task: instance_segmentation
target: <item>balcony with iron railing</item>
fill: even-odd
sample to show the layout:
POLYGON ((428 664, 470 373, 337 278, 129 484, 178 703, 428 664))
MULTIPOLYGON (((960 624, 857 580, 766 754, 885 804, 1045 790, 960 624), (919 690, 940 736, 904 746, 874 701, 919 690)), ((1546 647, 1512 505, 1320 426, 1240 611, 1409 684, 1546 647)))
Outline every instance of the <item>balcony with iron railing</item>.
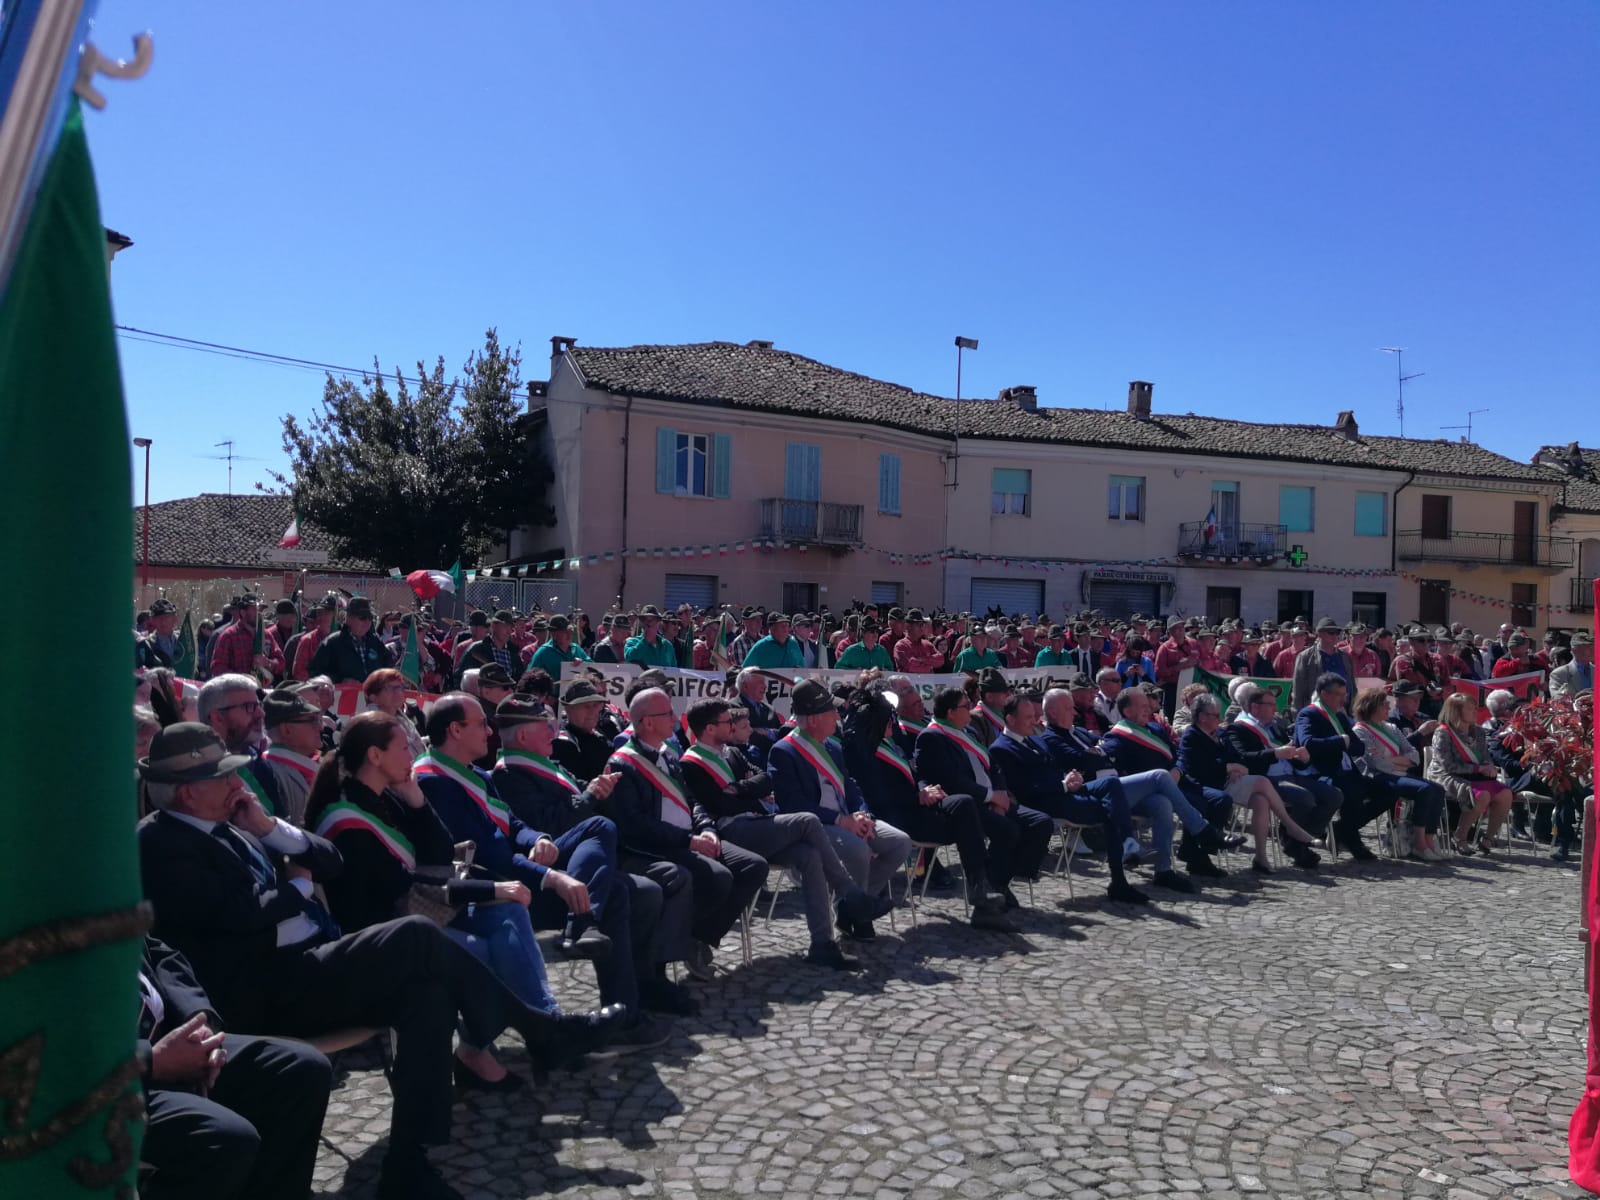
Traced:
POLYGON ((1420 530, 1404 530, 1396 533, 1396 555, 1402 561, 1431 561, 1530 567, 1554 571, 1570 568, 1575 563, 1576 543, 1568 538, 1531 536, 1507 533, 1452 531, 1442 536, 1429 536, 1420 530))
POLYGON ((863 543, 863 505, 776 498, 760 499, 760 538, 846 549, 860 547, 863 543))
POLYGON ((1594 610, 1594 588, 1595 580, 1591 578, 1576 577, 1570 580, 1571 592, 1569 610, 1585 612, 1594 610))
POLYGON ((1207 521, 1180 523, 1178 553, 1179 557, 1224 562, 1233 561, 1259 563, 1278 559, 1288 550, 1287 526, 1276 524, 1241 524, 1208 526, 1207 521))

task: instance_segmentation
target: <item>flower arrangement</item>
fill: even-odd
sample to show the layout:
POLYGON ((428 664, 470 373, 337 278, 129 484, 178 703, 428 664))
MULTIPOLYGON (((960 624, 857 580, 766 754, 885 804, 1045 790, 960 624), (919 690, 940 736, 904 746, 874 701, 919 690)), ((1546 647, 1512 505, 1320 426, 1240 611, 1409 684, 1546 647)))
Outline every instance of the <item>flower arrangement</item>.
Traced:
POLYGON ((1510 751, 1520 752, 1521 763, 1556 794, 1582 794, 1590 791, 1593 781, 1594 696, 1585 691, 1574 698, 1544 699, 1520 707, 1511 718, 1503 743, 1510 751))

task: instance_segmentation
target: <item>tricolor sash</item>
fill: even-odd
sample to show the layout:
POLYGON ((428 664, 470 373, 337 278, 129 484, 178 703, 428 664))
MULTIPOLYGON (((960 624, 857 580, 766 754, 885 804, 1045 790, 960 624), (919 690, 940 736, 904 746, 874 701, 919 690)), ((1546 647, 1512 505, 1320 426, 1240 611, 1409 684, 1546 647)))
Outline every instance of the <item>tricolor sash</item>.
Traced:
POLYGON ((997 734, 1005 729, 1003 717, 986 703, 980 702, 978 709, 986 719, 997 734))
POLYGON ((1453 741, 1460 754, 1469 761, 1476 765, 1483 765, 1485 760, 1482 754, 1466 741, 1448 724, 1443 725, 1453 741))
POLYGON ((1275 749, 1282 748, 1286 743, 1276 741, 1269 730, 1254 718, 1247 715, 1241 714, 1235 721, 1235 725, 1247 728, 1257 736, 1267 747, 1275 749))
POLYGON ((680 763, 693 763, 712 776, 720 788, 732 787, 736 782, 732 770, 719 753, 701 743, 696 743, 680 755, 680 763))
POLYGON ((936 717, 928 728, 952 740, 976 760, 986 774, 990 771, 991 761, 987 749, 966 731, 936 717))
POLYGON ((1166 740, 1153 734, 1149 730, 1141 728, 1124 719, 1117 722, 1110 731, 1160 755, 1168 761, 1173 761, 1173 752, 1166 740))
POLYGON ((798 730, 789 737, 797 752, 835 789, 840 809, 845 809, 847 792, 844 776, 823 744, 803 730, 798 730))
POLYGON ((919 734, 927 729, 930 723, 926 718, 920 720, 900 715, 897 720, 902 731, 907 732, 914 738, 919 734))
POLYGON ((262 755, 263 760, 276 766, 280 766, 299 774, 309 786, 314 780, 318 770, 318 760, 299 754, 280 745, 272 744, 262 755))
POLYGON ((911 767, 892 740, 886 738, 879 743, 874 756, 904 776, 906 780, 915 786, 915 777, 911 767))
POLYGON ((558 764, 548 758, 527 751, 513 750, 502 750, 497 759, 497 766, 521 769, 555 783, 564 790, 575 795, 583 790, 577 780, 558 764))
POLYGON ((326 809, 315 830, 317 836, 332 840, 341 832, 348 830, 362 830, 373 835, 387 851, 409 871, 416 869, 415 850, 407 837, 366 810, 348 801, 339 801, 326 809))
POLYGON ((499 797, 491 793, 483 781, 472 769, 441 753, 434 751, 419 758, 413 765, 413 775, 415 779, 436 778, 448 779, 463 788, 485 816, 506 836, 510 836, 510 810, 499 797))
POLYGON ((1340 736, 1349 736, 1349 731, 1343 722, 1341 714, 1328 709, 1323 705, 1319 698, 1312 701, 1310 706, 1323 713, 1340 736))
POLYGON ((692 811, 682 785, 658 764, 652 761, 640 750, 636 741, 632 740, 613 752, 612 761, 619 760, 637 769, 682 815, 680 819, 672 822, 686 828, 692 827, 692 811))
POLYGON ((1388 732, 1389 726, 1385 723, 1374 724, 1359 720, 1356 724, 1357 729, 1366 731, 1386 748, 1392 757, 1399 759, 1409 759, 1409 748, 1403 740, 1398 741, 1388 732))

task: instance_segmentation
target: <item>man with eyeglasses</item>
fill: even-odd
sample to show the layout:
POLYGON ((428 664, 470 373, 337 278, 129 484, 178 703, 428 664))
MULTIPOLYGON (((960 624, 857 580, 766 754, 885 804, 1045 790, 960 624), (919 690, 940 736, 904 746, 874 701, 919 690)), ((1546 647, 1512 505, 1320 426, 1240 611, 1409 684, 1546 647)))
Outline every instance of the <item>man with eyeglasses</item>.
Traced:
MULTIPOLYGON (((1267 689, 1247 684, 1239 693, 1240 715, 1222 730, 1222 735, 1251 774, 1270 776, 1292 819, 1304 829, 1320 834, 1337 813, 1343 801, 1342 793, 1327 780, 1309 773, 1310 750, 1294 744, 1293 734, 1279 719, 1276 696, 1267 689)), ((1280 831, 1281 845, 1292 861, 1305 870, 1314 870, 1321 859, 1310 847, 1280 831)))
POLYGON ((869 904, 830 842, 818 817, 810 812, 779 813, 773 798, 773 777, 753 767, 730 741, 734 723, 731 706, 722 699, 697 701, 687 712, 687 722, 695 743, 680 756, 684 775, 694 799, 716 820, 717 831, 727 842, 762 856, 768 861, 799 876, 811 941, 806 962, 848 972, 861 969, 858 960, 843 954, 833 936, 834 909, 829 900, 830 887, 838 895, 837 920, 847 927, 869 919, 869 904))
POLYGON ((240 768, 239 775, 270 815, 286 816, 283 799, 272 771, 259 761, 266 745, 264 695, 255 679, 243 674, 224 674, 210 679, 201 687, 197 702, 197 716, 216 733, 230 754, 248 756, 250 762, 240 768))
POLYGON ((651 687, 636 693, 629 702, 630 736, 613 754, 607 769, 620 775, 611 797, 611 806, 625 853, 624 866, 655 880, 669 897, 688 887, 692 900, 692 944, 685 948, 683 960, 692 977, 707 982, 712 976, 712 951, 738 920, 767 879, 766 859, 719 838, 710 815, 692 796, 676 755, 668 744, 678 726, 670 698, 663 689, 651 687))

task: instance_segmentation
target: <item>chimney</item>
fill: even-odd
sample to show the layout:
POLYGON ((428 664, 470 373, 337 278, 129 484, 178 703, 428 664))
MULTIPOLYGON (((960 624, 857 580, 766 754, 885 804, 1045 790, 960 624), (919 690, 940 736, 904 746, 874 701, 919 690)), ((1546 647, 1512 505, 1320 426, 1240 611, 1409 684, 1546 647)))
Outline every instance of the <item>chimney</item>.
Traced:
POLYGON ((747 347, 760 350, 770 350, 774 349, 774 342, 770 340, 764 340, 754 339, 747 342, 747 347))
POLYGON ((1343 410, 1338 413, 1334 428, 1348 441, 1359 441, 1359 428, 1353 410, 1343 410))
POLYGON ((1036 387, 1032 385, 1017 385, 1002 389, 999 396, 999 401, 1014 403, 1021 411, 1033 413, 1037 411, 1036 387))
POLYGON ((1153 384, 1145 381, 1133 381, 1129 383, 1127 412, 1138 420, 1149 420, 1151 412, 1153 384))
POLYGON ((556 357, 575 346, 577 339, 573 337, 561 336, 552 336, 550 340, 552 349, 552 357, 556 357))

